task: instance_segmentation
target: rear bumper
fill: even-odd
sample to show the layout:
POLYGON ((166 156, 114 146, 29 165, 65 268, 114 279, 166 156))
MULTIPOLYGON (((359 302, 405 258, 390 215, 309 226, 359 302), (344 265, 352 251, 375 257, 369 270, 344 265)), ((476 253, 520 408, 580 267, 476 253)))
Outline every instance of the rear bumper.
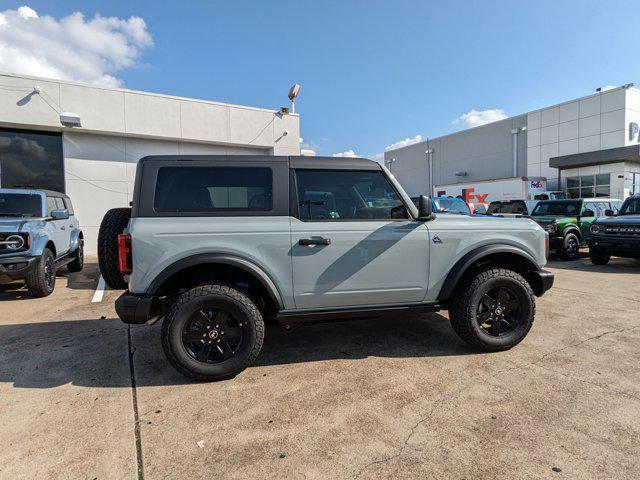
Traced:
POLYGON ((33 257, 16 256, 12 257, 8 257, 0 258, 0 284, 7 284, 18 280, 22 280, 26 279, 35 266, 37 261, 41 257, 33 257))
POLYGON ((123 323, 131 324, 144 324, 150 319, 155 299, 154 295, 136 294, 126 291, 116 300, 115 305, 116 312, 123 323))
POLYGON ((554 285, 554 274, 546 270, 538 270, 530 273, 530 278, 529 278, 533 291, 536 296, 541 296, 554 285))

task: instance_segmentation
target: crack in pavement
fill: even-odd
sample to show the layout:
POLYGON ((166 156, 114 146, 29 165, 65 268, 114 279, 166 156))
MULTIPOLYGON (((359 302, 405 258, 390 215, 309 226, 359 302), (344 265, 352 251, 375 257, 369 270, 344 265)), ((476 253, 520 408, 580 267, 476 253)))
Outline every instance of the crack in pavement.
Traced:
POLYGON ((132 400, 134 419, 134 433, 136 450, 137 480, 144 480, 144 471, 142 457, 142 451, 140 429, 140 423, 137 398, 137 390, 134 365, 133 356, 136 350, 132 346, 131 328, 129 325, 127 329, 128 351, 132 396, 132 400))
MULTIPOLYGON (((548 357, 562 351, 580 346, 588 342, 599 339, 610 334, 621 333, 633 330, 640 328, 640 325, 632 327, 606 331, 596 335, 587 338, 579 342, 562 347, 548 352, 542 355, 538 360, 508 367, 475 380, 460 388, 454 393, 448 394, 435 401, 435 402, 427 415, 419 419, 411 428, 397 452, 381 459, 370 462, 364 465, 353 477, 355 479, 359 478, 365 471, 374 466, 384 464, 401 456, 409 445, 411 439, 419 427, 433 416, 437 408, 442 404, 459 396, 465 391, 476 385, 480 382, 495 387, 489 380, 505 372, 519 370, 529 366, 535 366, 543 368, 539 363, 548 357)), ((591 382, 587 382, 598 386, 600 386, 591 382)))

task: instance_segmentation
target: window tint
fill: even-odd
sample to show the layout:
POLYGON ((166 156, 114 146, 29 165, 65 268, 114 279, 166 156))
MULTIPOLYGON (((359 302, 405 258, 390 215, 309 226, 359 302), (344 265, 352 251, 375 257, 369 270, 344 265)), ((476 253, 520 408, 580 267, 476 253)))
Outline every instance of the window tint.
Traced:
POLYGON ((39 217, 42 215, 41 206, 41 199, 40 195, 26 194, 0 193, 0 216, 13 216, 18 217, 22 216, 39 217))
POLYGON ((158 212, 195 212, 238 211, 268 211, 272 209, 272 174, 270 168, 222 167, 161 167, 158 172, 154 198, 154 209, 158 212))
POLYGON ((56 202, 55 198, 47 196, 46 199, 46 212, 47 216, 51 216, 51 212, 52 210, 56 210, 58 208, 56 202))
POLYGON ((581 203, 580 201, 567 202, 565 201, 542 201, 537 204, 532 213, 533 216, 544 215, 576 216, 580 213, 581 203))
POLYGON ((500 201, 493 201, 489 206, 488 213, 497 214, 521 214, 526 213, 526 204, 522 201, 508 201, 504 202, 500 201))
POLYGON ((64 178, 62 144, 62 134, 52 132, 42 132, 8 129, 0 129, 0 166, 2 187, 6 188, 19 187, 28 187, 38 189, 45 189, 64 192, 64 178))
POLYGON ((369 171, 297 170, 296 174, 299 211, 300 219, 304 221, 315 220, 386 220, 409 217, 402 201, 382 172, 369 171))
POLYGON ((65 198, 63 199, 64 201, 65 207, 68 211, 70 216, 74 215, 73 206, 71 201, 69 198, 65 198))

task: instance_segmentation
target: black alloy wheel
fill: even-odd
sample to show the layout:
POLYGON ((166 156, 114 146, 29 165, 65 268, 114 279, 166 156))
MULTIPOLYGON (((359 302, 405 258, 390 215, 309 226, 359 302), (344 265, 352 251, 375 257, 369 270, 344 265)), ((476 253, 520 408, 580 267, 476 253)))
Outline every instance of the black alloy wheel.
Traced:
POLYGON ((490 290, 482 296, 478 305, 476 318, 482 332, 488 335, 495 337, 503 336, 508 334, 518 326, 519 320, 520 305, 516 294, 506 287, 499 287, 490 290))
POLYGON ((207 364, 221 363, 234 356, 241 347, 245 335, 246 323, 244 324, 232 314, 220 308, 205 308, 196 311, 185 323, 182 333, 182 343, 190 357, 199 362, 207 364))
POLYGON ((569 233, 565 238, 563 244, 564 242, 563 249, 563 254, 564 258, 568 260, 572 260, 576 259, 579 253, 579 240, 577 236, 573 233, 569 233))
POLYGON ((44 274, 44 279, 47 289, 53 290, 55 282, 55 261, 52 255, 45 257, 44 274))

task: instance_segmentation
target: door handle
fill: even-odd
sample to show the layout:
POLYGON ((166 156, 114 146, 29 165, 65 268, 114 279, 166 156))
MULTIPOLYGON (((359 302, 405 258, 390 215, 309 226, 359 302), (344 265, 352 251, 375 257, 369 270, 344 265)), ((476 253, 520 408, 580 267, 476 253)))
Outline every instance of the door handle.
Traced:
POLYGON ((319 237, 311 237, 313 238, 305 239, 299 239, 299 245, 304 246, 310 246, 317 245, 326 246, 331 244, 331 239, 327 238, 319 237))
POLYGON ((61 230, 66 230, 66 227, 65 226, 61 226, 61 230))

